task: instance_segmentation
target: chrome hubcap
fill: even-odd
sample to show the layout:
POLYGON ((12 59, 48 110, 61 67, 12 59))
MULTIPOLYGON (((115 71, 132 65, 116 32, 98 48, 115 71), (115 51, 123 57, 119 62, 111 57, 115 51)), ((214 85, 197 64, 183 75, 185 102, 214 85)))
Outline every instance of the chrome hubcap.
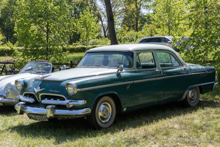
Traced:
POLYGON ((100 104, 100 106, 98 110, 98 116, 99 120, 103 123, 107 123, 110 119, 112 115, 112 110, 111 106, 108 102, 104 102, 100 104))
POLYGON ((191 103, 193 103, 197 100, 198 96, 197 91, 195 88, 191 90, 189 90, 189 99, 191 103))

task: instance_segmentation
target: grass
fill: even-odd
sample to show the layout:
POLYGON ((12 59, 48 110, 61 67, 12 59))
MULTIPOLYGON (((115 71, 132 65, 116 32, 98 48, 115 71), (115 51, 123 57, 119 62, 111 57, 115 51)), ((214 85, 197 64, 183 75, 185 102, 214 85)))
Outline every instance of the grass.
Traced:
POLYGON ((26 115, 17 115, 12 107, 0 107, 0 144, 3 146, 220 146, 220 100, 219 95, 220 87, 214 91, 205 95, 202 95, 200 102, 197 107, 184 108, 178 103, 173 103, 160 106, 137 111, 117 116, 116 121, 113 126, 107 129, 99 130, 94 130, 89 127, 84 119, 65 120, 61 120, 46 122, 38 122, 33 120, 29 120, 26 115))

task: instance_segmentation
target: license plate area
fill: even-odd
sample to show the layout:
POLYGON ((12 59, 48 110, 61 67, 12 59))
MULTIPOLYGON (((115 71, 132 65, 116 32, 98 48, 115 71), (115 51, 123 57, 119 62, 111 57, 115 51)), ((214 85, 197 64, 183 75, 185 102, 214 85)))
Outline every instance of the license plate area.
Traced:
POLYGON ((31 114, 27 114, 28 118, 31 119, 39 121, 48 121, 48 120, 47 116, 41 115, 31 114))

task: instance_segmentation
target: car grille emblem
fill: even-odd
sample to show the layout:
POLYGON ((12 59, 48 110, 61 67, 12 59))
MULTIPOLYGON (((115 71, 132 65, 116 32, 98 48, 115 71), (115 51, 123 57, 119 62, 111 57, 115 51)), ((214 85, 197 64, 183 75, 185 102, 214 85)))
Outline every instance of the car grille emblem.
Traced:
POLYGON ((61 91, 51 90, 52 89, 48 90, 51 92, 58 93, 61 91))
POLYGON ((37 93, 45 89, 46 88, 40 89, 39 85, 37 88, 34 88, 35 93, 37 93))

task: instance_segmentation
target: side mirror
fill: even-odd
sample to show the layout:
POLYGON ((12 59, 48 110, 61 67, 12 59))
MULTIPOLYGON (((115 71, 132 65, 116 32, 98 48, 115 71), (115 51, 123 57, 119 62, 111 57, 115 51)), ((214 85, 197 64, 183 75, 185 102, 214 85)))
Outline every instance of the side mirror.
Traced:
POLYGON ((172 44, 172 41, 168 41, 168 44, 172 44))
POLYGON ((123 65, 119 65, 119 67, 117 69, 117 74, 118 74, 123 71, 123 67, 124 69, 123 65))

